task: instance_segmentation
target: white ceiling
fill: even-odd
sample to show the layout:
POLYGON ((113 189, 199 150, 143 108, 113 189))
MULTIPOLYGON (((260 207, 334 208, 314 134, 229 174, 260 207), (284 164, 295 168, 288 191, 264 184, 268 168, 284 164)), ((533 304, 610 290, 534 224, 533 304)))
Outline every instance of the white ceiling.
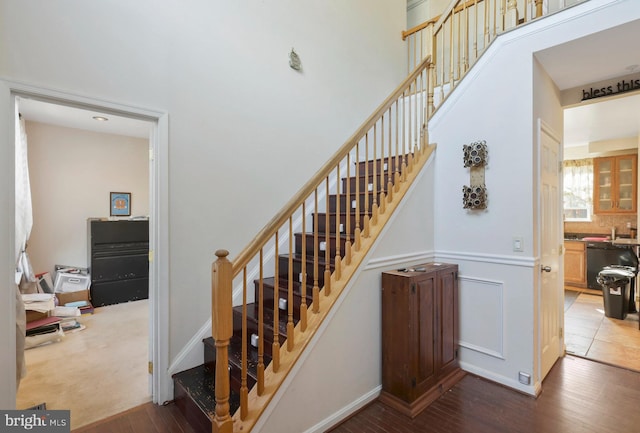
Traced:
MULTIPOLYGON (((623 25, 541 51, 536 53, 536 57, 559 88, 563 90, 624 76, 640 71, 640 46, 637 42, 640 34, 640 19, 623 25)), ((608 98, 596 103, 589 103, 573 108, 565 109, 564 141, 565 147, 587 145, 589 142, 640 136, 640 95, 636 94, 625 97, 608 98)))
MULTIPOLYGON (((538 52, 536 56, 557 86, 562 90, 627 75, 640 69, 640 45, 637 41, 640 34, 640 20, 601 32, 538 52)), ((589 142, 630 137, 637 137, 640 133, 640 95, 636 94, 627 97, 605 100, 565 110, 565 121, 564 140, 565 146, 581 146, 589 142)), ((29 99, 20 99, 20 111, 27 120, 106 133, 137 137, 149 137, 150 124, 149 122, 29 99), (109 117, 108 121, 100 122, 93 119, 95 115, 109 117)))
POLYGON ((113 114, 62 105, 25 98, 19 98, 19 110, 25 120, 103 133, 142 138, 149 138, 151 122, 119 116, 113 114), (98 121, 92 118, 95 116, 106 117, 108 121, 98 121))

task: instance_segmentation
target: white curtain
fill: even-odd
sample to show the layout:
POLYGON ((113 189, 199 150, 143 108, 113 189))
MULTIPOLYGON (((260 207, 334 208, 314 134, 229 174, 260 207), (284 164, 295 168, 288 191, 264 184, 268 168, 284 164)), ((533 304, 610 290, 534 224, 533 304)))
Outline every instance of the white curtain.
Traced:
MULTIPOLYGON (((17 275, 21 275, 21 280, 28 282, 35 282, 35 277, 26 250, 33 223, 31 191, 29 179, 27 141, 24 120, 18 115, 19 111, 18 107, 19 101, 16 97, 15 153, 15 251, 17 275)), ((24 306, 18 285, 20 281, 16 281, 15 289, 16 293, 16 380, 17 387, 25 373, 24 351, 26 327, 26 319, 24 306)))
POLYGON ((568 218, 589 218, 592 212, 593 200, 592 194, 594 177, 593 172, 593 159, 572 160, 564 161, 563 167, 564 177, 564 200, 565 216, 568 218), (567 212, 578 212, 582 209, 586 211, 586 215, 567 215, 567 212))
MULTIPOLYGON (((31 231, 33 223, 31 191, 29 177, 27 143, 27 139, 24 120, 17 116, 15 128, 16 138, 15 163, 15 181, 16 189, 15 194, 16 198, 15 209, 15 224, 16 228, 15 237, 15 252, 19 268, 24 272, 28 278, 34 277, 29 269, 23 267, 30 268, 25 258, 23 258, 26 247, 31 231)), ((18 101, 16 97, 16 110, 18 110, 18 101)))

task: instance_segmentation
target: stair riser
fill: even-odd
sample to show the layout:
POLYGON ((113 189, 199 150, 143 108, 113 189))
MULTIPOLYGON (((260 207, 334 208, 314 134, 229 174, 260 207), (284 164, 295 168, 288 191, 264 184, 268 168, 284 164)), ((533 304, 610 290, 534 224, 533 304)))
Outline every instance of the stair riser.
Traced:
MULTIPOLYGON (((294 320, 298 321, 300 317, 299 308, 302 302, 302 295, 298 292, 299 288, 295 287, 293 291, 293 307, 294 320)), ((263 293, 265 305, 273 305, 274 287, 270 285, 265 284, 263 288, 263 293)), ((278 293, 279 299, 287 301, 287 310, 280 309, 280 314, 288 314, 288 288, 279 287, 278 293)), ((311 303, 312 298, 311 293, 311 289, 307 287, 307 306, 311 303)), ((256 299, 258 299, 259 293, 259 283, 256 281, 255 288, 255 293, 256 299)))
MULTIPOLYGON (((318 255, 318 257, 325 257, 326 251, 328 248, 330 257, 335 257, 336 253, 336 248, 337 242, 335 236, 329 235, 329 244, 327 248, 327 237, 325 232, 318 233, 318 248, 314 250, 315 244, 314 235, 310 233, 304 234, 295 234, 295 252, 298 254, 302 254, 302 240, 304 236, 306 239, 306 243, 305 247, 307 258, 311 258, 314 257, 314 253, 318 255)), ((340 247, 341 255, 343 255, 345 250, 346 237, 340 237, 340 247)))
MULTIPOLYGON (((362 193, 358 196, 354 195, 356 194, 351 194, 347 202, 347 195, 340 195, 340 212, 355 212, 356 208, 355 199, 359 198, 360 211, 363 212, 365 208, 364 203, 365 203, 365 199, 368 200, 369 205, 368 206, 369 214, 370 216, 373 202, 374 194, 370 193, 366 194, 362 193)), ((329 212, 336 212, 336 204, 337 200, 335 195, 330 195, 329 200, 329 212)), ((376 196, 378 205, 380 206, 379 195, 374 195, 376 196)))
MULTIPOLYGON (((272 344, 274 339, 273 324, 273 314, 268 310, 272 310, 273 304, 271 303, 266 303, 264 307, 264 325, 263 323, 264 354, 270 357, 272 356, 272 344)), ((258 321, 252 317, 247 317, 247 342, 251 348, 251 336, 254 335, 258 336, 259 332, 258 321)), ((280 324, 279 331, 279 341, 281 345, 286 339, 286 334, 283 332, 286 328, 287 315, 279 311, 279 315, 278 319, 280 324)), ((241 335, 242 331, 242 314, 235 309, 234 310, 233 322, 234 330, 234 335, 241 335)), ((255 315, 257 318, 257 311, 255 315)))
MULTIPOLYGON (((230 388, 235 392, 240 393, 241 383, 241 367, 230 361, 230 367, 229 371, 230 375, 230 388)), ((213 375, 215 370, 215 360, 216 356, 215 351, 215 346, 211 344, 204 344, 204 363, 211 371, 213 375)), ((256 382, 256 371, 249 370, 247 376, 247 382, 249 390, 256 382)))
MULTIPOLYGON (((341 208, 340 223, 342 227, 341 233, 346 233, 347 225, 347 217, 349 220, 349 226, 351 234, 351 240, 355 231, 356 223, 356 218, 355 213, 345 214, 341 208)), ((318 229, 319 233, 324 233, 326 229, 327 223, 326 217, 326 213, 318 213, 318 229)), ((331 233, 336 233, 336 225, 337 219, 335 212, 329 214, 329 225, 331 233)), ((363 227, 364 221, 364 212, 361 208, 360 227, 363 227)))
MULTIPOLYGON (((280 277, 285 279, 288 275, 289 269, 289 260, 287 256, 281 256, 278 261, 280 277)), ((312 260, 307 259, 306 268, 307 279, 306 281, 308 285, 314 285, 314 268, 312 260)), ((298 259, 294 258, 293 263, 293 269, 292 274, 295 281, 300 281, 300 275, 302 271, 302 262, 298 259)), ((324 286, 324 277, 325 267, 324 263, 318 263, 318 284, 320 288, 324 286)), ((331 273, 333 270, 333 266, 330 266, 331 273)), ((325 259, 323 255, 321 259, 325 259)))
MULTIPOLYGON (((376 168, 376 173, 380 173, 381 170, 386 172, 387 171, 391 172, 395 171, 396 163, 396 158, 394 157, 391 158, 391 164, 389 164, 389 159, 385 157, 384 160, 379 159, 375 161, 361 161, 359 164, 359 168, 360 174, 365 173, 365 166, 368 165, 368 169, 370 173, 373 171, 374 164, 376 168)), ((400 169, 402 165, 402 158, 398 156, 398 168, 400 169)), ((354 175, 353 171, 350 175, 354 175)))
POLYGON ((188 421, 190 425, 194 427, 195 431, 211 431, 212 425, 211 421, 207 415, 199 408, 187 391, 179 382, 174 380, 174 402, 188 421))
MULTIPOLYGON (((346 178, 342 179, 342 185, 341 194, 346 194, 347 188, 347 183, 349 183, 349 190, 351 195, 355 194, 356 190, 356 184, 359 183, 359 192, 363 192, 366 190, 372 193, 374 184, 373 174, 370 172, 367 179, 362 172, 359 178, 352 177, 348 179, 346 178)), ((383 185, 380 184, 380 173, 378 172, 375 179, 375 184, 377 191, 384 190, 386 191, 389 178, 393 181, 393 175, 385 174, 382 179, 383 185)))

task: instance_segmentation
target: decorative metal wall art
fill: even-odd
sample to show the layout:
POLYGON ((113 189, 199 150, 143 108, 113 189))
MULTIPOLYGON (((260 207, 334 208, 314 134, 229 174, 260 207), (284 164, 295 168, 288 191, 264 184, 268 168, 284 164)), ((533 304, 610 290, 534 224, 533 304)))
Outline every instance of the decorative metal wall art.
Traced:
POLYGON ((474 167, 481 166, 485 165, 487 159, 488 153, 486 141, 481 141, 475 142, 468 145, 463 145, 464 167, 474 167))
POLYGON ((463 186, 462 190, 463 194, 463 208, 472 210, 481 209, 486 209, 487 205, 487 189, 485 183, 485 167, 487 163, 488 155, 488 149, 486 145, 486 141, 482 140, 467 145, 463 145, 463 162, 465 168, 470 168, 470 186, 463 186))
POLYGON ((463 186, 463 204, 465 209, 486 209, 486 197, 487 193, 485 185, 479 185, 477 186, 463 186))

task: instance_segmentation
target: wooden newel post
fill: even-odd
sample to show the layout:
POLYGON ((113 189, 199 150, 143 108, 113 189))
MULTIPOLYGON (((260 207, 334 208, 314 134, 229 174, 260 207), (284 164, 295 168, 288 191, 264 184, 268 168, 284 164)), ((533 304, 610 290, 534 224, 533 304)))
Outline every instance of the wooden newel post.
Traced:
POLYGON ((212 423, 212 433, 233 433, 233 423, 230 413, 229 399, 230 391, 230 380, 228 366, 228 348, 233 332, 232 309, 232 264, 227 258, 229 252, 225 250, 216 251, 217 260, 212 265, 212 336, 215 341, 216 351, 215 378, 215 397, 216 401, 215 414, 212 423))

